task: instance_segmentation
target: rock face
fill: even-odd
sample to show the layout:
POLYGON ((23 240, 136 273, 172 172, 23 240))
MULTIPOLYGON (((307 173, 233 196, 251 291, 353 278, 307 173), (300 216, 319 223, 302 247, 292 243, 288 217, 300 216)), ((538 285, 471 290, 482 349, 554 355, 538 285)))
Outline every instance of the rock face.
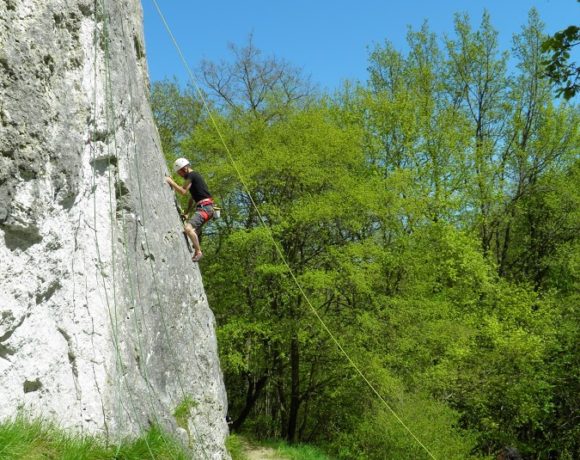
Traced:
POLYGON ((98 433, 114 438, 138 434, 154 423, 182 436, 193 451, 193 458, 229 458, 224 448, 226 399, 218 358, 213 316, 208 307, 198 267, 191 263, 169 187, 164 182, 165 167, 148 103, 148 82, 142 30, 142 16, 140 0, 0 0, 0 421, 21 412, 54 420, 62 426, 88 433, 98 433))

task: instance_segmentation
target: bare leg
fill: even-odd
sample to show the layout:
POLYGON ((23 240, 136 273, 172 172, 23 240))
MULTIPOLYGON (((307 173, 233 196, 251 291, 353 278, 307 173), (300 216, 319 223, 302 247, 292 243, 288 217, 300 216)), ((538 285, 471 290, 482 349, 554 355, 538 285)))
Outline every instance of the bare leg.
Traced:
POLYGON ((194 248, 194 253, 193 260, 196 261, 200 259, 202 254, 201 250, 198 236, 193 227, 190 223, 187 223, 184 228, 185 233, 187 234, 191 241, 194 248))

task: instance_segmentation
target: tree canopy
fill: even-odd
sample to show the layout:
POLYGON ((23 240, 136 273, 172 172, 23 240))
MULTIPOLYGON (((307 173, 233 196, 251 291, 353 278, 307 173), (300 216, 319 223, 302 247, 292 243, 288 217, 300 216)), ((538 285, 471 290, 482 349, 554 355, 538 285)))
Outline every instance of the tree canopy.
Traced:
POLYGON ((260 437, 321 443, 338 458, 429 458, 427 454, 354 371, 310 309, 309 302, 388 404, 437 459, 489 458, 510 445, 529 458, 575 458, 580 456, 580 365, 578 315, 580 261, 579 114, 576 106, 554 102, 549 83, 538 70, 543 60, 543 25, 534 10, 513 43, 514 70, 507 65, 508 53, 499 49, 498 36, 487 13, 475 29, 465 15, 456 15, 454 34, 439 40, 426 25, 408 33, 408 52, 402 53, 387 42, 370 49, 368 82, 347 84, 332 95, 318 92, 300 72, 280 59, 265 57, 252 45, 232 49, 232 62, 200 65, 219 134, 192 94, 170 81, 154 84, 154 111, 159 122, 167 158, 184 153, 207 180, 224 213, 223 218, 208 224, 202 268, 209 301, 216 315, 221 358, 234 428, 260 437), (186 130, 173 122, 188 113, 186 130), (236 163, 235 169, 222 143, 226 143, 236 163))

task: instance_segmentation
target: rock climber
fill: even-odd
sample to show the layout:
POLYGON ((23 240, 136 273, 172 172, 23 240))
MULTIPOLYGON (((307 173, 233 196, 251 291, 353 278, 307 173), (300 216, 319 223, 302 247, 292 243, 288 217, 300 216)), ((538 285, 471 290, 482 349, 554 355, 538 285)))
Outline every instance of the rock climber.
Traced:
POLYGON ((187 208, 184 213, 186 224, 185 222, 184 231, 190 239, 194 248, 193 261, 198 262, 203 256, 200 245, 200 239, 202 226, 214 216, 214 202, 206 184, 201 175, 191 169, 189 161, 184 158, 178 158, 174 163, 173 170, 186 180, 182 186, 176 183, 171 177, 167 176, 166 181, 176 192, 182 195, 191 194, 187 208), (195 202, 195 212, 190 220, 189 215, 195 202))

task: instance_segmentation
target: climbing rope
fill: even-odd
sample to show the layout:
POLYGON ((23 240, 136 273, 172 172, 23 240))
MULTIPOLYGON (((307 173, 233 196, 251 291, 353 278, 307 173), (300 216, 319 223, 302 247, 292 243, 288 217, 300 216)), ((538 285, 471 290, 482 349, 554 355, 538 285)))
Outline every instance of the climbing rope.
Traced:
MULTIPOLYGON (((159 285, 160 284, 157 278, 157 272, 153 264, 153 260, 149 258, 149 264, 153 281, 153 286, 159 308, 158 312, 161 318, 161 322, 164 332, 165 341, 168 349, 173 358, 171 361, 174 367, 180 389, 184 400, 189 396, 186 392, 183 383, 181 373, 177 364, 179 362, 177 353, 171 341, 171 336, 162 306, 159 285)), ((136 171, 137 185, 140 206, 142 211, 145 209, 142 183, 140 175, 141 168, 137 164, 138 155, 137 148, 137 143, 135 135, 136 129, 135 115, 133 108, 134 95, 131 78, 128 78, 129 94, 129 115, 132 128, 130 131, 132 134, 133 155, 134 169, 136 171)), ((146 230, 144 233, 145 249, 150 253, 149 239, 146 230)), ((205 449, 203 441, 198 443, 201 448, 206 458, 208 458, 208 454, 205 449)), ((144 212, 141 211, 142 227, 146 228, 146 223, 144 219, 144 212)), ((201 438, 198 434, 197 429, 193 423, 193 429, 198 440, 201 438)), ((187 342, 191 349, 189 356, 193 356, 194 351, 189 341, 187 342)), ((126 37, 124 28, 122 23, 122 32, 126 37)), ((194 332, 191 323, 189 323, 192 328, 192 335, 194 332)), ((128 62, 125 54, 125 62, 128 62)), ((127 152, 127 160, 130 161, 127 152)), ((185 315, 189 318, 190 315, 185 315)))
MULTIPOLYGON (((129 404, 133 412, 133 416, 143 433, 145 427, 140 422, 134 400, 131 396, 132 392, 126 378, 126 374, 121 356, 118 333, 118 321, 115 243, 115 224, 111 226, 111 248, 112 286, 113 311, 111 311, 111 304, 105 276, 102 271, 103 263, 98 241, 98 225, 97 220, 95 164, 94 147, 91 142, 91 158, 93 166, 92 186, 93 200, 93 230, 95 234, 95 243, 99 267, 98 271, 101 275, 115 352, 116 370, 121 379, 115 379, 118 386, 117 397, 117 406, 119 424, 121 424, 125 413, 130 417, 130 411, 121 397, 121 386, 125 386, 129 404)), ((98 52, 97 48, 101 38, 104 48, 104 55, 105 87, 104 92, 106 132, 113 132, 113 143, 116 144, 116 129, 114 123, 114 111, 110 110, 112 102, 110 72, 110 41, 108 29, 108 17, 105 0, 101 0, 94 3, 94 15, 95 27, 93 39, 94 52, 94 91, 93 102, 94 106, 93 121, 96 125, 97 119, 97 95, 98 87, 97 83, 98 52), (103 18, 102 33, 98 35, 98 19, 101 14, 103 18)), ((111 164, 111 145, 107 142, 107 161, 109 205, 109 217, 112 225, 115 222, 115 212, 112 205, 113 195, 111 164)), ((149 455, 154 459, 153 453, 146 437, 145 442, 149 455)), ((119 443, 117 453, 118 454, 121 447, 119 443)))
MULTIPOLYGON (((91 162, 93 166, 92 184, 93 202, 93 222, 92 229, 94 234, 98 265, 97 270, 97 284, 98 282, 98 274, 100 273, 105 298, 105 302, 110 323, 115 351, 115 361, 116 371, 123 376, 118 348, 118 342, 116 322, 113 321, 113 316, 111 310, 111 302, 109 298, 109 292, 107 288, 107 281, 102 271, 103 263, 98 236, 96 196, 97 187, 96 180, 96 157, 94 143, 90 143, 91 162)), ((94 81, 93 106, 93 121, 96 125, 98 101, 97 95, 98 61, 98 42, 100 37, 98 33, 98 5, 96 1, 94 15, 95 27, 93 37, 94 81)), ((123 411, 121 408, 123 403, 120 396, 121 392, 117 390, 117 402, 116 406, 118 419, 122 421, 123 411)), ((113 301, 116 302, 114 264, 113 266, 113 301)), ((115 385, 120 385, 121 381, 116 379, 115 385)))
POLYGON ((249 199, 269 237, 273 244, 280 259, 290 275, 298 290, 308 306, 332 341, 346 358, 349 363, 371 390, 399 423, 428 455, 435 460, 434 456, 430 451, 404 422, 390 405, 369 380, 350 356, 329 328, 309 299, 289 264, 284 254, 259 209, 241 172, 238 167, 210 108, 205 96, 191 70, 158 4, 157 0, 152 1, 176 50, 203 105, 236 173, 249 199))
MULTIPOLYGON (((184 400, 188 397, 183 386, 181 373, 177 365, 177 354, 170 340, 169 329, 161 307, 159 311, 164 332, 161 336, 165 339, 167 348, 173 356, 172 362, 175 366, 177 380, 184 400)), ((107 113, 114 122, 115 119, 114 106, 111 95, 110 66, 108 50, 108 43, 109 39, 106 30, 106 23, 105 26, 104 40, 105 46, 105 57, 107 74, 106 99, 107 113)), ((113 284, 114 315, 110 314, 112 328, 113 330, 114 342, 118 359, 117 361, 122 371, 123 367, 120 355, 117 336, 117 314, 115 288, 116 284, 115 280, 113 284)), ((135 133, 135 119, 132 106, 133 98, 132 83, 129 81, 130 113, 133 130, 133 137, 134 159, 137 160, 137 155, 135 133)), ((109 187, 109 209, 111 221, 114 221, 115 214, 111 204, 113 200, 111 182, 112 182, 111 165, 110 160, 112 155, 108 155, 109 187)), ((161 297, 159 291, 157 278, 155 269, 150 259, 150 264, 153 280, 153 286, 155 290, 158 305, 161 306, 161 297)), ((144 205, 140 176, 138 173, 137 177, 140 203, 143 211, 144 205)), ((125 248, 127 244, 126 229, 126 225, 123 225, 123 236, 125 248)), ((151 253, 146 231, 145 234, 145 249, 151 253)), ((200 446, 206 459, 208 455, 205 449, 204 443, 199 442, 198 446, 200 446)), ((125 262, 130 274, 129 260, 127 251, 125 251, 125 262)), ((134 288, 130 285, 130 291, 133 303, 135 304, 135 297, 134 288)), ((147 383, 148 389, 152 389, 145 369, 144 379, 147 383)), ((116 144, 115 128, 113 127, 113 143, 115 146, 115 152, 118 148, 116 144)), ((193 429, 197 438, 201 438, 200 437, 194 424, 193 429)), ((114 233, 111 238, 114 249, 114 233)), ((107 127, 109 124, 109 116, 107 118, 107 127)), ((106 20, 109 17, 105 14, 103 14, 106 20)), ((139 348, 141 349, 140 340, 138 341, 139 348)), ((108 300, 108 292, 107 295, 107 304, 109 305, 108 300)), ((193 328, 190 320, 189 325, 193 328)), ((133 284, 131 278, 129 283, 133 284)), ((106 148, 110 148, 109 143, 106 148)), ((135 169, 139 172, 139 167, 135 169)), ((94 217, 96 220, 96 211, 94 217)), ((123 215, 123 224, 125 224, 123 215)), ((127 153, 127 158, 130 156, 127 153)), ((93 206, 96 210, 96 205, 93 206)), ((139 334, 137 339, 140 339, 139 334)), ((190 315, 187 316, 189 320, 190 315)), ((144 222, 141 223, 145 226, 144 222)), ((109 312, 111 310, 109 306, 109 312)), ((95 226, 96 229, 96 221, 95 226)))
MULTIPOLYGON (((108 32, 108 26, 110 22, 110 17, 105 6, 105 0, 102 0, 103 18, 103 29, 104 55, 106 83, 105 87, 106 119, 107 132, 112 131, 113 154, 111 156, 111 144, 107 142, 107 153, 109 184, 111 188, 111 181, 114 180, 116 196, 121 196, 120 185, 116 177, 112 178, 111 158, 117 155, 119 148, 117 144, 115 123, 116 117, 112 93, 110 54, 110 36, 108 32)), ((128 276, 130 298, 135 314, 131 315, 134 319, 135 330, 139 331, 138 307, 141 307, 141 303, 137 301, 132 277, 128 276)), ((129 261, 129 255, 127 249, 127 236, 125 214, 121 212, 122 224, 121 226, 123 239, 122 246, 124 249, 126 273, 131 273, 131 269, 129 261)), ((144 374, 143 377, 148 390, 147 393, 148 399, 154 418, 158 421, 155 405, 149 380, 146 366, 142 368, 144 374)), ((112 207, 112 195, 110 192, 109 201, 111 222, 115 221, 117 216, 112 207)), ((144 356, 141 339, 141 335, 137 333, 137 347, 140 357, 144 356)))

